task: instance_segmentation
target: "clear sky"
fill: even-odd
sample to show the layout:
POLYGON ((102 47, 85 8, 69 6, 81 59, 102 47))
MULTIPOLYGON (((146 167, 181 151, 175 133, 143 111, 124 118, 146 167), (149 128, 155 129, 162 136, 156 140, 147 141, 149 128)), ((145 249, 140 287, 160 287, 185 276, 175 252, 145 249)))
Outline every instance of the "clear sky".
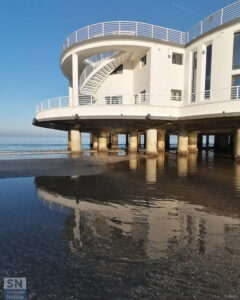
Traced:
POLYGON ((227 0, 196 1, 190 0, 94 0, 89 1, 85 0, 0 0, 0 31, 1 35, 0 62, 0 136, 14 136, 59 135, 56 131, 36 128, 30 124, 34 116, 36 104, 45 99, 67 95, 68 91, 68 83, 63 75, 59 66, 59 59, 63 42, 68 35, 79 28, 102 21, 123 20, 141 21, 185 31, 204 17, 235 1, 227 0))

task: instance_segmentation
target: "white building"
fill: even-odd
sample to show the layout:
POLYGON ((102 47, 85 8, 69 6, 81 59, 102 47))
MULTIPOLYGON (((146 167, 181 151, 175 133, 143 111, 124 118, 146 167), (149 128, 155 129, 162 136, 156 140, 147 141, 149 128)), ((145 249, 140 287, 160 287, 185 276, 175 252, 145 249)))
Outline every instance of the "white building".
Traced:
POLYGON ((236 155, 240 156, 240 126, 239 122, 240 108, 240 0, 211 15, 194 26, 189 31, 185 32, 139 22, 125 21, 117 21, 94 24, 80 29, 69 36, 64 43, 60 63, 62 71, 69 81, 69 95, 44 101, 38 104, 34 125, 70 131, 72 152, 81 152, 81 137, 80 132, 92 132, 94 148, 103 151, 107 149, 107 134, 112 132, 112 144, 116 147, 118 133, 130 133, 130 151, 137 151, 137 135, 146 131, 147 137, 146 147, 147 153, 154 153, 165 150, 165 132, 179 134, 178 151, 183 154, 189 151, 197 152, 197 133, 227 133, 236 134, 236 155))

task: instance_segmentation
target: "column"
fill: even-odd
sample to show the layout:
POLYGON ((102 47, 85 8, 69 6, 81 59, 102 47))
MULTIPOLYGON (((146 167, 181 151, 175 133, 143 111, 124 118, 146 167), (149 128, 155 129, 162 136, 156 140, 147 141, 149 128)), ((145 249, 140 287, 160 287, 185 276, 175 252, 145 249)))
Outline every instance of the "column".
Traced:
POLYGON ((235 158, 237 162, 240 162, 240 129, 237 129, 237 131, 235 135, 235 158))
POLYGON ((72 101, 73 97, 72 81, 69 81, 69 106, 71 107, 73 105, 72 101))
POLYGON ((188 154, 188 136, 187 131, 183 130, 179 132, 178 137, 178 155, 185 156, 188 154))
POLYGON ((137 152, 137 146, 138 134, 136 130, 135 131, 131 131, 130 136, 130 141, 129 152, 137 152))
POLYGON ((118 149, 118 133, 114 132, 112 135, 112 144, 111 148, 114 149, 118 149))
POLYGON ((73 106, 78 106, 78 55, 76 54, 72 54, 72 102, 73 106))
POLYGON ((196 132, 190 132, 188 135, 188 151, 191 153, 197 153, 198 151, 198 133, 196 132))
POLYGON ((68 131, 68 150, 71 151, 71 131, 68 131))
POLYGON ((71 130, 71 152, 74 153, 80 153, 81 151, 81 134, 79 130, 71 130))
POLYGON ((160 129, 159 131, 158 129, 157 144, 158 152, 165 152, 165 130, 160 129))
POLYGON ((146 132, 146 154, 152 155, 156 155, 157 153, 157 129, 148 129, 146 132))
POLYGON ((93 150, 98 150, 98 135, 95 131, 93 134, 93 150))
POLYGON ((102 152, 106 152, 108 151, 107 144, 107 132, 105 131, 100 131, 98 142, 98 151, 102 152))

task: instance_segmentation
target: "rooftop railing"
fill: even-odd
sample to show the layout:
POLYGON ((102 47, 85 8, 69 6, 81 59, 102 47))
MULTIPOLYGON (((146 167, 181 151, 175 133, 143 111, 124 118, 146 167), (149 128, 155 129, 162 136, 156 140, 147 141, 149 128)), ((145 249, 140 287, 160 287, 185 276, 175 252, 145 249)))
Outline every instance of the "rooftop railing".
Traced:
POLYGON ((63 45, 63 51, 76 43, 98 37, 107 36, 116 36, 125 35, 145 37, 167 41, 182 45, 186 44, 210 30, 234 20, 240 17, 240 1, 237 1, 219 10, 196 24, 186 32, 184 32, 160 26, 140 22, 128 21, 112 21, 94 24, 80 29, 72 33, 65 41, 63 45))
MULTIPOLYGON (((184 106, 204 104, 208 104, 220 102, 235 101, 240 101, 240 86, 233 86, 233 87, 221 89, 203 91, 199 93, 189 94, 185 94, 181 96, 164 95, 141 93, 130 94, 116 95, 78 95, 78 106, 88 105, 89 106, 97 106, 120 105, 127 105, 125 106, 134 105, 147 105, 175 107, 184 106)), ((52 109, 66 108, 71 107, 70 104, 69 97, 65 96, 51 99, 43 101, 37 105, 36 113, 52 109)))

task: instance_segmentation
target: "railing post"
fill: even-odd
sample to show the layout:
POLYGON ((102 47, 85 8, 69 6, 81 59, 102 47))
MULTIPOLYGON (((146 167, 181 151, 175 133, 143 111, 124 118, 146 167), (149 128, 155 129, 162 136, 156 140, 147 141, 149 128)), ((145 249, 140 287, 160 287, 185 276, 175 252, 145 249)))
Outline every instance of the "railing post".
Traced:
POLYGON ((187 33, 187 42, 189 42, 189 30, 187 33))
POLYGON ((138 22, 136 22, 136 29, 135 34, 137 37, 138 33, 138 22))
POLYGON ((69 38, 68 36, 67 42, 68 48, 69 46, 69 38))
POLYGON ((48 100, 48 109, 50 109, 50 100, 48 100))
POLYGON ((201 19, 201 35, 203 32, 203 21, 201 19))
POLYGON ((104 36, 104 23, 102 23, 102 36, 104 36))
POLYGON ((224 9, 222 7, 221 11, 220 24, 221 26, 223 23, 223 17, 224 9))
POLYGON ((41 102, 41 111, 43 111, 43 102, 41 102))
POLYGON ((119 20, 118 29, 118 33, 120 36, 121 26, 121 22, 119 20))
POLYGON ((60 109, 61 106, 61 98, 59 96, 58 103, 59 101, 58 105, 60 109))
POLYGON ((88 40, 89 38, 89 26, 87 27, 88 33, 88 40))
POLYGON ((154 36, 154 28, 152 24, 152 39, 154 36))
POLYGON ((77 31, 75 31, 75 41, 77 44, 77 31))
POLYGON ((169 29, 167 27, 166 32, 166 39, 168 42, 169 38, 169 29))

